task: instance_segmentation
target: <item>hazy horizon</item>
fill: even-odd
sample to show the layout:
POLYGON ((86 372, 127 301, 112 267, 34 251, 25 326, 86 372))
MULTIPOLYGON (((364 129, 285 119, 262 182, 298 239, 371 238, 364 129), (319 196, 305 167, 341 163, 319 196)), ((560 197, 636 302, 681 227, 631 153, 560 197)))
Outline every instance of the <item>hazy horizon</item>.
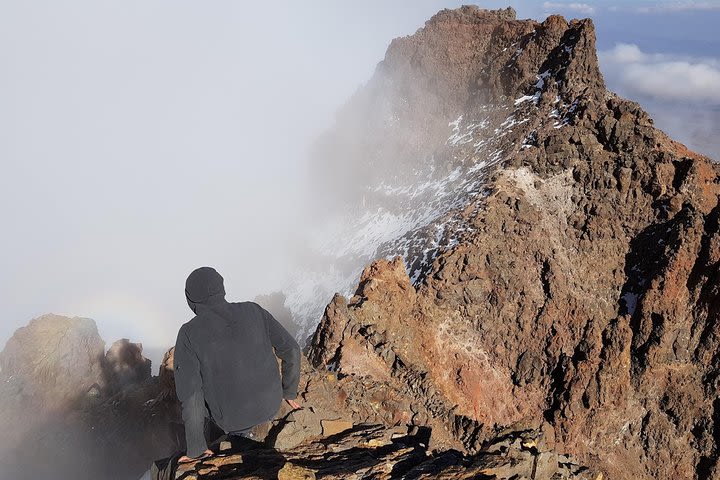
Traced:
MULTIPOLYGON (((457 7, 464 2, 419 1, 415 2, 314 3, 315 8, 290 2, 265 6, 224 1, 205 4, 186 2, 0 2, 0 57, 6 70, 0 79, 0 156, 3 162, 2 211, 4 226, 1 286, 9 306, 0 325, 0 346, 27 321, 46 313, 94 318, 107 347, 120 337, 143 343, 158 369, 158 354, 173 344, 178 327, 193 316, 183 297, 185 277, 196 267, 210 264, 225 277, 227 299, 236 302, 277 290, 298 264, 295 246, 307 240, 306 226, 324 212, 308 211, 307 153, 314 139, 332 124, 334 112, 371 76, 392 38, 412 34, 440 9, 457 7)), ((515 2, 518 17, 542 20, 552 11, 571 17, 592 17, 596 23, 601 67, 609 89, 639 102, 669 135, 720 161, 720 62, 714 26, 720 18, 720 2, 637 2, 631 7, 607 1, 587 2, 515 2)), ((506 2, 482 2, 484 8, 505 8, 506 2)))

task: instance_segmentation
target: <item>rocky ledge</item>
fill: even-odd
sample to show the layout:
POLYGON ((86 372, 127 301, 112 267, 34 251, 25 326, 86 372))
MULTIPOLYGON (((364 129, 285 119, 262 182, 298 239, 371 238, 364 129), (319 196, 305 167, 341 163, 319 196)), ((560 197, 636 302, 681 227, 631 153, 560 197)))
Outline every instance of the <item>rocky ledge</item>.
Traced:
POLYGON ((445 479, 449 480, 472 479, 578 479, 597 480, 599 475, 579 465, 571 457, 539 450, 537 432, 518 432, 497 438, 479 453, 471 456, 452 450, 430 453, 426 447, 430 432, 426 429, 388 428, 382 425, 359 424, 354 426, 348 425, 340 432, 323 437, 312 437, 289 449, 278 450, 261 441, 255 441, 244 438, 222 437, 210 447, 216 454, 202 460, 177 465, 177 456, 156 462, 151 469, 151 479, 197 480, 202 479, 256 479, 260 480, 276 478, 280 480, 349 479, 373 478, 379 480, 402 479, 445 479))

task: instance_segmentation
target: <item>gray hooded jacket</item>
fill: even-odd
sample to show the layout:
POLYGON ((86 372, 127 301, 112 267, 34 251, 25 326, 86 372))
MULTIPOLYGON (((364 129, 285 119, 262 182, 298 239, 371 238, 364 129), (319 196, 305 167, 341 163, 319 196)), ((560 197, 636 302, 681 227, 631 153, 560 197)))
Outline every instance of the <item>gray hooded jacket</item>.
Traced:
POLYGON ((297 342, 271 314, 256 303, 250 301, 233 303, 226 302, 222 276, 211 267, 202 267, 192 272, 187 279, 185 292, 188 304, 196 316, 182 326, 178 333, 174 355, 174 370, 177 396, 182 404, 187 443, 187 455, 197 457, 207 448, 203 433, 205 416, 210 415, 217 425, 226 432, 242 430, 268 420, 276 414, 283 399, 296 399, 300 369, 300 348, 297 342), (282 360, 282 380, 279 374, 276 355, 282 360))

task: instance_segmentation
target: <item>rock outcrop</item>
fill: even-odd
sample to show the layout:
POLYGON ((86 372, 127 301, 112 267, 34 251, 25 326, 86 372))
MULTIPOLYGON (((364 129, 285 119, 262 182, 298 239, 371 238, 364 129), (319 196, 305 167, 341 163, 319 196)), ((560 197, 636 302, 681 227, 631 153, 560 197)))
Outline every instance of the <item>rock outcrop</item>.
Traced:
POLYGON ((163 396, 158 377, 150 377, 150 361, 142 356, 142 346, 124 339, 117 341, 105 353, 105 343, 99 336, 95 322, 91 319, 48 314, 31 320, 28 325, 17 330, 0 354, 0 429, 3 433, 0 443, 0 477, 17 480, 42 478, 107 479, 137 477, 152 459, 172 453, 177 444, 173 439, 173 422, 177 423, 175 405, 170 395, 163 396))
POLYGON ((408 421, 394 421, 388 411, 392 400, 376 386, 370 393, 363 391, 379 380, 368 378, 363 382, 353 375, 344 375, 315 369, 303 360, 299 397, 304 408, 294 411, 284 402, 274 421, 253 429, 253 439, 229 436, 209 428, 206 433, 213 455, 193 462, 178 464, 179 453, 155 462, 145 478, 155 480, 178 479, 313 479, 317 478, 338 479, 361 478, 455 479, 488 478, 505 479, 518 478, 537 479, 556 478, 597 480, 599 473, 579 463, 577 459, 549 450, 541 431, 528 430, 503 432, 472 455, 447 447, 438 448, 438 442, 433 440, 434 433, 428 426, 408 421))
POLYGON ((15 403, 32 406, 46 410, 61 410, 78 401, 94 386, 104 384, 102 364, 104 356, 104 343, 98 333, 95 323, 91 319, 77 317, 71 318, 51 314, 47 314, 31 320, 28 325, 17 330, 7 343, 0 355, 0 374, 15 391, 13 395, 15 403))
MULTIPOLYGON (((509 11, 491 12, 467 7, 439 13, 417 34, 393 42, 370 88, 385 88, 399 127, 387 127, 386 137, 402 129, 414 130, 427 108, 433 114, 414 155, 439 159, 457 172, 452 208, 431 222, 388 243, 378 251, 385 257, 366 267, 353 297, 334 296, 312 341, 309 357, 314 364, 365 383, 346 400, 349 405, 368 402, 373 395, 383 395, 386 424, 399 421, 432 426, 434 440, 472 454, 507 429, 540 431, 549 449, 572 455, 611 478, 716 478, 718 474, 718 327, 718 166, 668 138, 637 104, 607 92, 597 63, 593 22, 552 16, 543 22, 515 20, 509 11), (445 142, 437 141, 443 126, 431 119, 443 114, 452 128, 445 142)), ((374 126, 383 123, 372 110, 359 106, 357 115, 374 126)))
POLYGON ((223 437, 211 446, 215 454, 210 458, 178 465, 175 458, 155 462, 151 471, 151 478, 183 480, 233 478, 265 480, 270 479, 286 480, 345 479, 373 478, 379 480, 404 479, 442 479, 449 480, 472 479, 508 479, 512 478, 545 479, 555 478, 585 480, 597 480, 597 475, 574 462, 571 457, 539 451, 531 432, 499 438, 478 455, 468 456, 452 450, 432 454, 428 452, 422 434, 402 428, 389 429, 381 425, 367 425, 361 424, 323 438, 311 438, 292 448, 280 451, 259 442, 237 437, 223 437))

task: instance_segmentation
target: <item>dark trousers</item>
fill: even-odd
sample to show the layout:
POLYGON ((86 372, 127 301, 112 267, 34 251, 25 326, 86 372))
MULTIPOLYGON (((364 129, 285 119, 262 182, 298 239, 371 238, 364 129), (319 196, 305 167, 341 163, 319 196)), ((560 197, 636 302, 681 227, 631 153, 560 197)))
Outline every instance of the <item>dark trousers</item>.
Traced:
MULTIPOLYGON (((227 434, 239 436, 259 441, 263 441, 270 426, 269 420, 260 424, 242 430, 227 432, 223 431, 215 422, 212 418, 205 416, 203 436, 206 443, 209 446, 218 441, 223 435, 227 434)), ((177 445, 177 451, 186 451, 187 448, 186 443, 185 430, 183 424, 175 424, 173 430, 175 432, 175 442, 177 445)))
POLYGON ((203 428, 191 428, 190 436, 187 436, 187 431, 183 432, 182 436, 182 451, 190 451, 200 453, 206 445, 208 447, 214 443, 226 433, 245 437, 260 441, 264 441, 269 429, 271 420, 276 416, 274 415, 257 425, 240 430, 228 432, 223 431, 215 422, 206 403, 198 401, 188 401, 184 406, 183 415, 186 422, 190 421, 199 427, 202 418, 203 428))

